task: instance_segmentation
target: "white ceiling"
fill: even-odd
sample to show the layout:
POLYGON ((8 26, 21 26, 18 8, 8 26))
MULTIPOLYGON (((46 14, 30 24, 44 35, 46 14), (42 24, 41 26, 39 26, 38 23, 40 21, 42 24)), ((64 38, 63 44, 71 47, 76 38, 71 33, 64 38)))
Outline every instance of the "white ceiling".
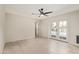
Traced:
MULTIPOLYGON (((13 4, 9 5, 11 4, 7 5, 5 5, 6 9, 5 7, 7 13, 15 13, 28 16, 34 18, 40 18, 36 15, 32 15, 32 13, 39 13, 38 9, 40 8, 44 8, 46 12, 47 11, 53 11, 53 13, 48 16, 53 16, 58 15, 64 13, 71 12, 72 11, 79 10, 79 5, 77 4, 17 4, 11 5, 13 4)), ((42 18, 45 16, 41 17, 42 18)))

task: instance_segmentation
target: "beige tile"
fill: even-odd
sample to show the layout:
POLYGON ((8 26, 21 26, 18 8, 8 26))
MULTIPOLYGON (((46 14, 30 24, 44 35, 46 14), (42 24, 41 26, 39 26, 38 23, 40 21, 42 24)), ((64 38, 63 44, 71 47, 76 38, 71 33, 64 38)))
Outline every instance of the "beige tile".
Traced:
POLYGON ((37 38, 33 39, 28 39, 15 42, 9 43, 6 44, 4 50, 3 54, 4 53, 8 53, 8 54, 12 53, 17 54, 15 53, 20 54, 18 53, 23 54, 25 53, 30 54, 28 53, 33 54, 46 54, 51 53, 49 54, 56 53, 60 53, 58 54, 63 53, 79 53, 79 48, 72 45, 70 45, 67 43, 58 41, 51 39, 37 38))

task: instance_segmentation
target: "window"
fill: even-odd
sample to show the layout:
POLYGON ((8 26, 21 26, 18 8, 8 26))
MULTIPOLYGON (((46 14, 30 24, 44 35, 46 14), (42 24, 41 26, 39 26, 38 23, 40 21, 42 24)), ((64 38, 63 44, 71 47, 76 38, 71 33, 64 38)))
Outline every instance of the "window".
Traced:
POLYGON ((67 21, 60 21, 59 24, 59 37, 65 39, 66 39, 67 35, 67 21))
POLYGON ((53 22, 51 28, 51 35, 52 37, 56 37, 57 31, 56 25, 57 26, 56 22, 53 22))
POLYGON ((67 37, 67 21, 65 20, 64 20, 57 22, 53 22, 51 25, 51 33, 50 31, 51 37, 54 37, 62 39, 66 39, 67 37))

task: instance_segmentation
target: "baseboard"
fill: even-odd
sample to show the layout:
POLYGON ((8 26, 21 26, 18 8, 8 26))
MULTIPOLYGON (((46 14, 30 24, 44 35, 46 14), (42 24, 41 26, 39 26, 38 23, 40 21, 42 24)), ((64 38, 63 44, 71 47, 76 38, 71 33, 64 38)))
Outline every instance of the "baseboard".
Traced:
POLYGON ((4 42, 0 50, 0 54, 2 54, 4 50, 5 43, 4 42))
POLYGON ((21 39, 16 40, 18 39, 15 40, 7 41, 4 43, 16 42, 17 41, 29 39, 35 38, 35 36, 30 36, 32 37, 25 37, 21 39))

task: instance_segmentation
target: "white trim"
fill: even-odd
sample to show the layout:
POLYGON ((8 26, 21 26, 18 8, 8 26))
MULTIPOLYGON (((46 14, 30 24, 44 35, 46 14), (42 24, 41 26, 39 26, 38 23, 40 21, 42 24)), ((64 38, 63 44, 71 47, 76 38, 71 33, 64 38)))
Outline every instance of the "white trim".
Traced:
POLYGON ((18 39, 14 40, 7 41, 4 43, 14 42, 22 40, 23 40, 27 39, 25 40, 35 38, 35 36, 29 36, 31 37, 27 37, 17 40, 18 39))

